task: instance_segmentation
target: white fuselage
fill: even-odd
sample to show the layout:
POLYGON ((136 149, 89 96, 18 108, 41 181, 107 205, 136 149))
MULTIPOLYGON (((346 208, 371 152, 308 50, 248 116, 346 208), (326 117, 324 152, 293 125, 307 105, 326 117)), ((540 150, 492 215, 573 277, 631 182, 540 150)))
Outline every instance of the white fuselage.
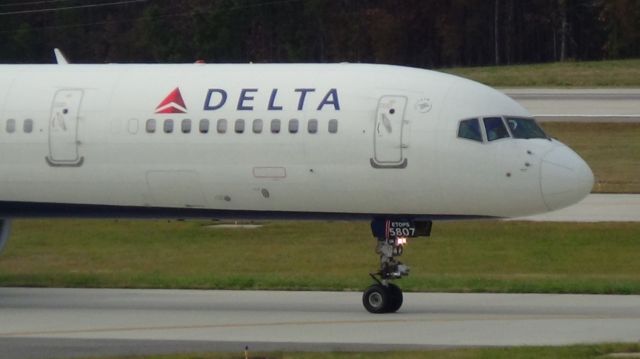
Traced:
POLYGON ((109 216, 358 218, 397 217, 425 218, 508 217, 544 212, 571 204, 586 196, 594 180, 589 168, 574 152, 555 140, 506 138, 479 142, 457 137, 460 120, 493 116, 531 117, 526 110, 505 95, 469 80, 426 70, 391 66, 348 64, 324 65, 212 65, 190 64, 186 65, 32 65, 0 66, 0 214, 4 217, 36 216, 109 216), (226 120, 226 133, 219 133, 218 129, 219 120, 226 120), (280 121, 279 133, 272 133, 273 119, 280 121), (289 131, 298 123, 297 133, 289 131), (156 132, 149 132, 154 121, 156 132))

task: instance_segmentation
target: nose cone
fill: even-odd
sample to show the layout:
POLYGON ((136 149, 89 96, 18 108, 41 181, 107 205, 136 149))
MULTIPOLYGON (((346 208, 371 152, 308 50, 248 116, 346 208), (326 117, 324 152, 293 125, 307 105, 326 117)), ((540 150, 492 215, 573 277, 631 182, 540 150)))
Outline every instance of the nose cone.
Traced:
POLYGON ((594 183, 594 177, 592 171, 584 160, 567 146, 560 145, 545 155, 542 161, 541 172, 541 188, 544 202, 550 210, 554 210, 569 206, 580 201, 590 193, 594 183))

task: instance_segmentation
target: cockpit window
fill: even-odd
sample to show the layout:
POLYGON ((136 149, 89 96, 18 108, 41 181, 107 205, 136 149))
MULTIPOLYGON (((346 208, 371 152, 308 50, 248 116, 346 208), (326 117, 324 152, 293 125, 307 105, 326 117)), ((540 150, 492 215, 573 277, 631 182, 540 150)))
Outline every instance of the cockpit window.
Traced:
POLYGON ((489 117, 483 119, 488 141, 493 141, 502 138, 509 137, 509 134, 507 130, 501 117, 489 117))
POLYGON ((478 119, 470 119, 466 120, 460 121, 458 133, 458 137, 472 140, 480 142, 483 142, 479 121, 478 119))
POLYGON ((507 117, 506 120, 510 130, 514 138, 523 139, 540 138, 547 139, 548 137, 544 132, 533 119, 523 118, 507 117))

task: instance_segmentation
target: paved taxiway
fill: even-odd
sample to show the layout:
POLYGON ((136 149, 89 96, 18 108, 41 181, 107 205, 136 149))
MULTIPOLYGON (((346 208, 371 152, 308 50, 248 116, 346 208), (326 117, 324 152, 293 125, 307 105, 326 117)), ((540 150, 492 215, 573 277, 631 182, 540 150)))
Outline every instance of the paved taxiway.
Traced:
POLYGON ((640 89, 623 89, 607 88, 585 89, 554 89, 532 88, 522 88, 518 89, 500 89, 530 111, 538 121, 605 122, 640 122, 640 89))
POLYGON ((62 356, 219 350, 241 352, 246 344, 253 350, 379 350, 445 347, 451 346, 530 345, 553 345, 598 342, 634 342, 640 340, 640 296, 497 294, 461 294, 407 293, 404 306, 398 314, 374 315, 365 312, 360 303, 361 293, 326 292, 218 291, 163 290, 61 289, 1 288, 0 293, 0 348, 3 358, 38 358, 62 356))
POLYGON ((636 194, 591 194, 582 201, 575 205, 556 211, 540 215, 521 218, 516 220, 544 221, 565 222, 640 222, 640 195, 636 194))

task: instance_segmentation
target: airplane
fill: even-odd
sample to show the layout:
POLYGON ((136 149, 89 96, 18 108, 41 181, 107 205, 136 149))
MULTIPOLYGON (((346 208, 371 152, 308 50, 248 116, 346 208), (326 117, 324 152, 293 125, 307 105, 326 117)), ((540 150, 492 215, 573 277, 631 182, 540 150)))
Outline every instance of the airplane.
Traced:
POLYGON ((579 202, 591 191, 595 177, 586 162, 566 145, 548 136, 524 108, 501 92, 471 80, 424 69, 372 64, 137 64, 69 64, 57 49, 58 64, 0 65, 0 247, 7 242, 11 219, 32 217, 266 219, 369 220, 380 260, 378 272, 369 274, 375 282, 363 292, 362 305, 371 313, 395 313, 403 303, 402 290, 392 282, 409 274, 409 267, 400 261, 408 237, 429 236, 433 221, 509 218, 548 212, 579 202))

